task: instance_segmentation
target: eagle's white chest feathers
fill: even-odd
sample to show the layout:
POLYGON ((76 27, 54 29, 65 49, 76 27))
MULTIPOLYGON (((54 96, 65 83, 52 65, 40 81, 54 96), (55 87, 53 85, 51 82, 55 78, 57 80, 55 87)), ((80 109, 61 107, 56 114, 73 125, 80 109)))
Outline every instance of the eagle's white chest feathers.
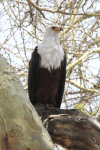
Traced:
POLYGON ((50 72, 51 70, 52 69, 56 69, 60 67, 61 66, 61 62, 64 58, 64 52, 61 46, 60 47, 60 43, 59 40, 54 39, 56 38, 49 37, 48 39, 44 41, 41 45, 38 46, 38 53, 41 57, 41 61, 40 66, 44 68, 47 68, 50 72))

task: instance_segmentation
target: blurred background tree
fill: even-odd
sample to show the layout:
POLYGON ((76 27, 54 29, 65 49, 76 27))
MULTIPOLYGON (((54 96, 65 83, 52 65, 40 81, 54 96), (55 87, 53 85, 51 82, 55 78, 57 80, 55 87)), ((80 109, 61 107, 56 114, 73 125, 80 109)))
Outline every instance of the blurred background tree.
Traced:
POLYGON ((17 72, 23 85, 25 90, 27 91, 27 82, 28 66, 31 55, 36 45, 40 44, 42 42, 45 29, 46 26, 53 24, 58 24, 62 26, 64 30, 61 32, 60 37, 61 44, 65 51, 67 56, 67 64, 66 68, 67 72, 65 88, 62 105, 61 108, 71 109, 72 108, 80 109, 83 112, 95 116, 99 116, 100 108, 100 0, 46 0, 48 1, 42 0, 25 0, 27 1, 19 0, 2 0, 0 3, 0 53, 4 56, 17 72))

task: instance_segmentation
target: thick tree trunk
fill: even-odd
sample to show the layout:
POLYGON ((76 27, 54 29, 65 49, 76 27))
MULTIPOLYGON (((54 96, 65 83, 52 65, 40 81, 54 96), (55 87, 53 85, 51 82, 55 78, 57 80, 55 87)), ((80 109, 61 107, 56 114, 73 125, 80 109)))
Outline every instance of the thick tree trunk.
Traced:
POLYGON ((63 109, 42 107, 35 106, 35 108, 42 119, 43 121, 44 119, 44 125, 48 131, 51 137, 53 142, 58 144, 67 149, 68 150, 100 150, 100 121, 97 119, 83 114, 77 110, 71 109, 73 110, 65 110, 63 109))
POLYGON ((52 147, 54 147, 49 135, 46 130, 45 130, 39 117, 35 110, 31 104, 28 98, 28 96, 24 89, 23 88, 22 84, 21 84, 18 76, 16 73, 10 66, 6 61, 6 60, 1 57, 1 54, 0 56, 0 150, 47 150, 55 149, 52 147))

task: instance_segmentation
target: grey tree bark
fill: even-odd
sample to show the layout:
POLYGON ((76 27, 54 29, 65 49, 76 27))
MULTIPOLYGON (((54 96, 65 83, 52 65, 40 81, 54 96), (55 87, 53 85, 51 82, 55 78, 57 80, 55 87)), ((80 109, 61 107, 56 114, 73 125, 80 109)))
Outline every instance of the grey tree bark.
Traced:
POLYGON ((45 150, 54 149, 54 146, 48 133, 44 128, 40 119, 37 113, 31 104, 28 98, 28 96, 23 87, 21 83, 17 74, 2 56, 0 54, 0 150, 45 150))

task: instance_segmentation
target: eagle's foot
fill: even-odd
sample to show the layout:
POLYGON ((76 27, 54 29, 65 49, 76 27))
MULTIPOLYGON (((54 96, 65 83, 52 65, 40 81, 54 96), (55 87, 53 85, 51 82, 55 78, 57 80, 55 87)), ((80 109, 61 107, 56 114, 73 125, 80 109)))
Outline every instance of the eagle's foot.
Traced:
POLYGON ((54 107, 56 105, 52 104, 46 104, 46 107, 54 107))
POLYGON ((36 106, 45 106, 43 104, 39 103, 37 103, 36 106))

